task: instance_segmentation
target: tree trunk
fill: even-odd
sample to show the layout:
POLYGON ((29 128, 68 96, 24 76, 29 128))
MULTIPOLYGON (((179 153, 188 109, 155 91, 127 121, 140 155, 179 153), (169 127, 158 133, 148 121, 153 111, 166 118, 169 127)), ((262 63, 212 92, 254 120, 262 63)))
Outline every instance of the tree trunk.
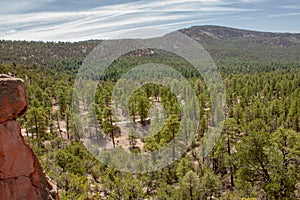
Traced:
POLYGON ((175 159, 175 134, 173 129, 172 133, 173 139, 173 162, 175 159))
MULTIPOLYGON (((35 126, 37 137, 38 139, 39 137, 38 125, 37 122, 38 124, 37 120, 36 115, 34 115, 35 126)), ((32 136, 33 138, 33 135, 32 136)))
POLYGON ((57 124, 59 132, 61 138, 63 138, 62 135, 62 130, 61 130, 59 121, 58 112, 56 111, 57 124))
POLYGON ((66 127, 67 139, 69 140, 70 139, 69 132, 69 115, 67 111, 66 116, 66 127))
MULTIPOLYGON (((115 148, 115 144, 114 133, 114 128, 113 130, 112 128, 111 134, 112 141, 113 145, 113 148, 115 148)), ((113 128, 113 121, 111 115, 110 117, 109 120, 110 118, 110 123, 111 127, 113 128)))
MULTIPOLYGON (((230 166, 230 179, 231 183, 230 190, 233 191, 234 185, 234 180, 233 167, 231 163, 230 166)), ((229 136, 226 137, 228 137, 227 140, 227 149, 229 157, 231 157, 231 151, 230 153, 231 149, 229 136)))

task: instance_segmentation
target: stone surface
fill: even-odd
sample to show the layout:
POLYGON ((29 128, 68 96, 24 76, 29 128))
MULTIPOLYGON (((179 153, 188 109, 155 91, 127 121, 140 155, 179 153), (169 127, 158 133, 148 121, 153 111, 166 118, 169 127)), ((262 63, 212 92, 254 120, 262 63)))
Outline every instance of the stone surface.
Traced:
POLYGON ((24 114, 27 110, 28 104, 28 100, 26 96, 26 92, 23 80, 17 78, 13 78, 3 74, 0 74, 0 123, 6 121, 10 119, 15 119, 24 114))
POLYGON ((0 200, 49 200, 58 199, 58 195, 56 187, 43 172, 42 168, 33 152, 25 141, 21 134, 21 130, 16 120, 16 118, 24 114, 27 110, 28 103, 25 89, 23 81, 21 79, 11 78, 5 75, 0 75, 0 200))

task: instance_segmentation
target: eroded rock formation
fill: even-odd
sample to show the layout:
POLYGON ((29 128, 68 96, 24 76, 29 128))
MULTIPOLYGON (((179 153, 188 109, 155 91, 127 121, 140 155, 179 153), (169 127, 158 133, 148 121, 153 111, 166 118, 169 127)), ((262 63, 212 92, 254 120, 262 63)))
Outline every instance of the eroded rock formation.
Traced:
POLYGON ((0 200, 47 200, 58 199, 57 188, 49 180, 43 172, 43 170, 37 158, 26 142, 21 134, 21 130, 19 125, 16 120, 20 116, 24 114, 27 110, 28 104, 24 83, 21 79, 13 78, 6 75, 0 75, 0 200))

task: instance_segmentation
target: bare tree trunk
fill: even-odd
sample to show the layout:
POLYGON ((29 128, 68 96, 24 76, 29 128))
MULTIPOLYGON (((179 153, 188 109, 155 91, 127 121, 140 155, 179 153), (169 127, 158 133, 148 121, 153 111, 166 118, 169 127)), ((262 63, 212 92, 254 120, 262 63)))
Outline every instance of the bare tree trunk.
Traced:
POLYGON ((66 127, 67 139, 69 140, 70 139, 69 130, 69 115, 67 111, 66 116, 66 127))
POLYGON ((111 135, 113 146, 114 149, 115 147, 115 143, 114 134, 112 130, 111 135))
POLYGON ((175 136, 174 129, 172 133, 173 139, 173 162, 175 159, 175 136))
POLYGON ((57 124, 59 132, 61 138, 63 138, 62 135, 62 131, 60 127, 59 118, 57 110, 56 112, 57 124))
MULTIPOLYGON (((37 122, 38 124, 37 120, 36 115, 34 115, 35 125, 36 132, 37 136, 38 139, 39 137, 38 125, 37 122)), ((33 138, 33 135, 32 136, 33 138)))
MULTIPOLYGON (((230 181, 231 183, 230 190, 233 191, 234 185, 234 180, 233 167, 231 163, 230 166, 230 181)), ((231 151, 230 153, 231 148, 230 143, 229 136, 226 137, 228 137, 227 140, 227 149, 229 157, 231 157, 231 151)))
MULTIPOLYGON (((115 142, 114 135, 114 131, 112 128, 111 135, 113 146, 114 149, 115 147, 115 142)), ((111 115, 110 118, 110 124, 113 128, 113 121, 111 115)))

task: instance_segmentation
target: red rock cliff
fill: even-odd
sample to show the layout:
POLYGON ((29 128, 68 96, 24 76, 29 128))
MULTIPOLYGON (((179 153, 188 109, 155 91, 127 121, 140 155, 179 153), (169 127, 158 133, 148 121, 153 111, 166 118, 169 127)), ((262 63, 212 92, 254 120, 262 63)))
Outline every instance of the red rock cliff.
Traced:
POLYGON ((41 166, 33 152, 23 138, 20 127, 16 120, 20 116, 27 112, 28 102, 26 95, 24 83, 21 79, 13 78, 6 75, 0 75, 0 200, 49 200, 58 199, 57 189, 54 185, 50 183, 48 179, 45 175, 41 166))

